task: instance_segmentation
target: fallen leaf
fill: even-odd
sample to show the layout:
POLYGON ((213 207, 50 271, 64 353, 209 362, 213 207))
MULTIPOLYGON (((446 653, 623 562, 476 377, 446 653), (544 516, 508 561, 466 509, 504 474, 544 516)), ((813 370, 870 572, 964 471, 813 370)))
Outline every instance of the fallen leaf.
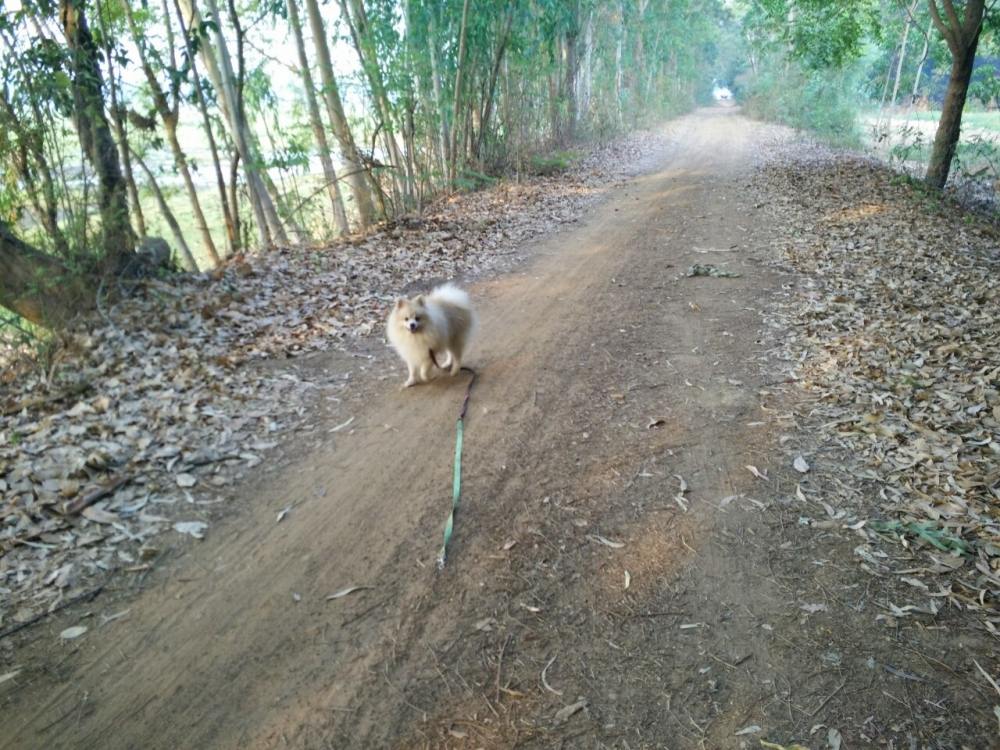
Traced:
POLYGON ((87 632, 89 629, 85 626, 73 626, 63 630, 60 634, 60 638, 63 640, 72 640, 78 638, 87 632))
POLYGON ((20 669, 15 669, 4 674, 0 675, 0 685, 16 677, 24 670, 20 669))
POLYGON ((813 604, 804 604, 800 606, 800 609, 810 614, 827 611, 828 608, 826 604, 822 603, 815 603, 813 604))
POLYGON ((206 522, 198 521, 191 521, 187 522, 177 522, 173 524, 174 530, 180 533, 189 535, 197 539, 204 539, 204 535, 208 525, 206 522))
POLYGON ((327 601, 333 600, 345 597, 353 593, 361 591, 373 589, 373 586, 365 585, 361 585, 357 586, 351 586, 340 590, 326 597, 327 601))
POLYGON ((328 433, 335 433, 349 426, 354 421, 355 417, 352 416, 344 422, 330 429, 328 433))
POLYGON ((800 455, 795 458, 793 462, 793 466, 795 469, 797 471, 804 474, 810 471, 810 466, 803 456, 800 455))
POLYGON ((763 480, 767 480, 768 478, 765 473, 760 472, 756 466, 750 465, 746 465, 745 468, 752 474, 756 477, 763 480))
POLYGON ((735 732, 735 736, 741 736, 758 733, 762 731, 762 728, 758 725, 750 725, 735 732))
POLYGON ((588 701, 585 699, 581 699, 576 702, 566 706, 556 712, 554 719, 557 724, 564 722, 584 708, 588 705, 588 701))
POLYGON ((626 590, 629 588, 631 580, 631 576, 629 571, 625 569, 624 574, 624 589, 626 590))
POLYGON ((586 536, 593 541, 608 547, 617 549, 622 548, 626 545, 620 542, 614 541, 597 534, 591 534, 586 536))
POLYGON ((189 473, 179 473, 175 478, 177 485, 182 488, 191 488, 198 482, 195 476, 189 473))
POLYGON ((112 524, 119 523, 121 519, 117 514, 94 506, 83 509, 81 515, 87 519, 102 524, 112 524))

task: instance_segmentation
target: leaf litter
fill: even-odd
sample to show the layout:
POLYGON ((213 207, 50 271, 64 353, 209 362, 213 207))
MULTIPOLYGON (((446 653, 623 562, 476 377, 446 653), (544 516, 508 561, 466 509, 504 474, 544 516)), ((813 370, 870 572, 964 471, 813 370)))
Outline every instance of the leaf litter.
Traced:
MULTIPOLYGON (((953 606, 979 613, 988 631, 1000 629, 1000 255, 996 228, 911 185, 873 161, 815 147, 770 153, 750 184, 764 212, 785 229, 774 243, 779 270, 799 273, 790 295, 772 312, 771 327, 788 331, 780 345, 790 378, 810 404, 808 422, 822 442, 835 449, 845 462, 824 494, 845 526, 866 537, 873 548, 894 543, 919 552, 924 564, 909 573, 910 585, 921 579, 929 592, 940 592, 953 606)), ((873 559, 861 564, 882 575, 892 570, 888 562, 873 559)))
MULTIPOLYGON (((212 273, 144 279, 123 299, 106 301, 102 310, 63 335, 51 362, 45 364, 0 340, 0 627, 27 622, 92 588, 117 571, 147 569, 142 552, 154 538, 174 528, 197 538, 205 531, 188 515, 193 507, 210 519, 206 506, 227 500, 220 489, 266 460, 277 435, 303 423, 308 405, 345 382, 309 382, 261 365, 314 352, 351 351, 356 340, 382 335, 382 319, 389 303, 400 292, 448 279, 477 277, 509 267, 522 257, 524 242, 578 220, 587 207, 651 163, 668 141, 655 133, 637 133, 587 152, 564 174, 502 182, 484 191, 443 198, 420 215, 407 216, 334 244, 282 248, 266 255, 234 257, 212 273)), ((346 431, 354 418, 348 418, 332 431, 346 431)))

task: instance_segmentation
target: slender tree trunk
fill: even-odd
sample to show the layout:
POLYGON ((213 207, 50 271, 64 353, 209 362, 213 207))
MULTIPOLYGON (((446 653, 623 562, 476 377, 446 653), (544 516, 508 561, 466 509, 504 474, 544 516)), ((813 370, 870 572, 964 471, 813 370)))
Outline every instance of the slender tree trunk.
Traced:
POLYGON ((229 255, 236 252, 242 247, 238 229, 237 207, 231 204, 227 196, 225 179, 223 175, 220 156, 208 109, 208 104, 204 93, 201 76, 197 66, 197 59, 190 36, 188 25, 178 0, 174 0, 174 8, 182 34, 191 70, 192 80, 198 106, 202 119, 202 125, 209 147, 219 195, 221 209, 226 227, 229 255))
POLYGON ((0 220, 0 305, 14 312, 32 323, 48 327, 58 327, 66 324, 76 315, 92 307, 95 295, 85 279, 75 275, 53 256, 41 252, 16 237, 5 223, 0 220))
POLYGON ((625 15, 624 2, 619 2, 618 8, 619 12, 620 25, 616 35, 615 68, 615 88, 618 123, 619 127, 623 126, 624 83, 623 58, 623 52, 625 37, 625 15))
POLYGON ((453 101, 453 115, 450 148, 449 181, 453 186, 457 177, 458 161, 458 144, 457 137, 459 110, 461 99, 466 52, 466 43, 469 0, 464 0, 460 29, 458 54, 457 58, 455 86, 453 101))
POLYGON ((128 146, 124 112, 124 107, 119 104, 118 93, 119 85, 115 75, 114 66, 114 59, 111 36, 102 22, 101 31, 105 41, 104 55, 108 66, 109 84, 109 90, 111 101, 110 113, 119 149, 119 154, 133 217, 139 238, 147 237, 147 229, 136 182, 134 178, 128 146))
POLYGON ((371 39, 369 26, 363 0, 340 0, 342 15, 348 26, 360 64, 368 80, 375 109, 382 124, 383 141, 386 148, 386 154, 391 166, 391 176, 397 192, 401 193, 404 203, 408 205, 412 202, 408 183, 403 177, 405 160, 395 136, 395 126, 392 107, 389 102, 377 56, 377 50, 371 39))
POLYGON ((491 68, 489 81, 482 112, 478 138, 475 148, 476 159, 482 159, 482 152, 484 141, 488 131, 494 105, 499 74, 510 38, 514 14, 514 8, 512 4, 508 9, 491 68))
MULTIPOLYGON (((116 95, 112 94, 113 99, 111 112, 120 149, 120 154, 124 177, 127 186, 133 217, 139 238, 145 238, 148 233, 137 186, 132 167, 130 154, 127 145, 127 132, 121 110, 115 99, 116 95)), ((114 85, 110 89, 114 92, 114 85)))
POLYGON ((440 66, 437 49, 438 45, 437 25, 435 19, 436 9, 433 5, 429 10, 429 18, 428 33, 430 38, 429 53, 432 76, 432 83, 437 114, 439 122, 439 129, 438 136, 440 144, 441 171, 447 177, 448 166, 451 162, 450 155, 450 139, 448 119, 442 88, 440 66))
POLYGON ((565 72, 563 88, 563 94, 567 103, 566 138, 571 142, 575 137, 575 129, 578 118, 578 108, 576 84, 578 65, 577 45, 579 30, 578 3, 574 10, 570 28, 566 32, 564 42, 564 52, 565 72))
POLYGON ((300 71, 311 125, 317 147, 329 198, 337 234, 343 236, 349 232, 349 226, 338 179, 333 163, 330 149, 315 92, 315 88, 304 42, 297 0, 286 0, 290 24, 295 41, 300 67, 300 71))
POLYGON ((946 184, 960 135, 962 114, 973 70, 985 9, 985 0, 968 0, 964 8, 964 17, 960 19, 952 0, 941 0, 947 17, 947 22, 942 18, 937 4, 940 0, 930 0, 929 5, 933 21, 947 42, 952 54, 952 64, 948 85, 925 179, 928 184, 940 189, 946 184))
POLYGON ((74 4, 71 0, 60 0, 60 19, 72 57, 72 89, 74 101, 73 118, 83 150, 97 174, 99 186, 98 201, 101 218, 101 242, 103 251, 110 268, 122 268, 134 250, 134 235, 130 224, 126 185, 121 172, 117 149, 106 117, 102 78, 97 49, 83 13, 83 6, 74 4))
POLYGON ((173 235, 178 247, 182 263, 185 269, 192 272, 198 272, 198 265, 186 241, 182 230, 164 196, 153 173, 138 154, 133 151, 133 156, 146 176, 161 213, 173 235))
POLYGON ((332 129, 339 144, 346 171, 345 175, 352 192, 362 228, 366 228, 374 224, 375 212, 368 180, 368 175, 350 129, 343 107, 336 79, 333 71, 331 58, 324 25, 317 0, 305 0, 310 29, 313 35, 317 62, 320 72, 324 98, 332 129))
POLYGON ((918 0, 913 1, 907 12, 900 48, 899 58, 897 62, 890 106, 890 110, 896 107, 897 102, 902 70, 906 54, 909 35, 912 23, 912 16, 918 0))
MULTIPOLYGON (((218 265, 221 260, 210 232, 189 167, 187 158, 178 138, 179 103, 175 97, 174 103, 169 101, 167 93, 163 90, 147 55, 146 44, 140 33, 130 6, 126 3, 126 14, 134 43, 139 55, 139 61, 149 86, 153 103, 161 119, 175 165, 183 180, 194 218, 194 223, 200 234, 205 251, 214 265, 218 265)), ((172 25, 168 17, 166 21, 171 41, 171 50, 173 50, 172 37, 172 25)))
MULTIPOLYGON (((550 72, 548 76, 548 101, 551 138, 553 144, 558 144, 562 141, 560 123, 558 70, 557 69, 550 72)), ((557 61, 553 59, 553 66, 555 66, 557 61)))
POLYGON ((42 136, 24 124, 9 99, 7 90, 0 87, 0 130, 21 135, 20 148, 12 150, 12 157, 16 163, 15 170, 34 210, 35 218, 49 236, 57 253, 64 256, 68 253, 68 242, 58 223, 58 200, 53 178, 46 155, 42 136), (35 184, 39 179, 42 183, 41 189, 35 184))
POLYGON ((584 48, 582 68, 582 74, 579 80, 579 92, 578 96, 579 104, 577 113, 579 120, 588 115, 590 107, 593 69, 592 63, 593 51, 593 10, 588 10, 584 30, 584 48))
POLYGON ((930 40, 933 29, 933 20, 930 20, 927 31, 924 37, 924 42, 920 58, 917 67, 910 99, 910 107, 914 104, 918 95, 919 86, 928 55, 930 40))
MULTIPOLYGON (((271 228, 277 219, 277 215, 259 175, 257 156, 251 149, 249 131, 236 97, 235 79, 227 44, 221 29, 221 18, 216 0, 208 0, 209 13, 215 22, 211 27, 214 37, 214 43, 206 37, 200 40, 200 52, 219 99, 220 106, 225 117, 234 143, 242 161, 247 184, 247 190, 254 215, 259 241, 262 247, 268 248, 281 239, 272 234, 271 228)), ((204 23, 192 0, 179 0, 189 18, 187 25, 201 28, 204 23)))
MULTIPOLYGON (((244 90, 246 65, 244 53, 245 45, 245 34, 234 0, 228 0, 229 20, 234 33, 237 56, 237 65, 234 73, 227 45, 220 48, 220 57, 224 71, 228 71, 232 87, 232 95, 233 109, 243 130, 243 137, 248 147, 248 153, 256 160, 254 164, 254 178, 263 184, 264 190, 259 196, 264 213, 269 225, 269 232, 274 242, 280 245, 287 245, 288 241, 278 209, 281 204, 281 198, 262 159, 260 146, 246 117, 244 90)), ((207 0, 217 18, 221 18, 215 0, 207 0)), ((293 226, 294 230, 301 235, 301 230, 293 226)), ((220 43, 224 45, 224 38, 220 37, 220 43)), ((293 223, 293 219, 289 217, 288 221, 293 223)))

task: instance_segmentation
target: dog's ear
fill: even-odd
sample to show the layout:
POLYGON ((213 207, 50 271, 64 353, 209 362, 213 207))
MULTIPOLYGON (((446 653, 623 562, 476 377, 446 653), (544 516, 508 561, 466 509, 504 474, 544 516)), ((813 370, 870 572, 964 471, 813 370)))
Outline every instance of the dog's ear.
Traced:
POLYGON ((401 297, 398 297, 395 301, 394 308, 398 310, 399 309, 404 305, 405 301, 405 299, 401 297))
POLYGON ((423 305, 425 301, 425 296, 424 294, 420 294, 413 299, 414 304, 419 305, 423 305))

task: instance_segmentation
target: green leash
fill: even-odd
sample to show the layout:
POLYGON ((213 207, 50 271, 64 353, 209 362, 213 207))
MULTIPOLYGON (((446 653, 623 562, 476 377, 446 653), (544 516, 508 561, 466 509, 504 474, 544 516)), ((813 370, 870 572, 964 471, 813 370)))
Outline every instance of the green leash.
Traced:
POLYGON ((452 536, 454 527, 454 518, 459 506, 461 493, 461 464, 464 429, 464 421, 472 389, 477 377, 476 372, 470 368, 462 367, 462 371, 470 373, 472 377, 469 381, 456 426, 456 439, 454 465, 452 507, 444 528, 443 543, 437 559, 438 569, 443 569, 447 558, 447 548, 452 536))

